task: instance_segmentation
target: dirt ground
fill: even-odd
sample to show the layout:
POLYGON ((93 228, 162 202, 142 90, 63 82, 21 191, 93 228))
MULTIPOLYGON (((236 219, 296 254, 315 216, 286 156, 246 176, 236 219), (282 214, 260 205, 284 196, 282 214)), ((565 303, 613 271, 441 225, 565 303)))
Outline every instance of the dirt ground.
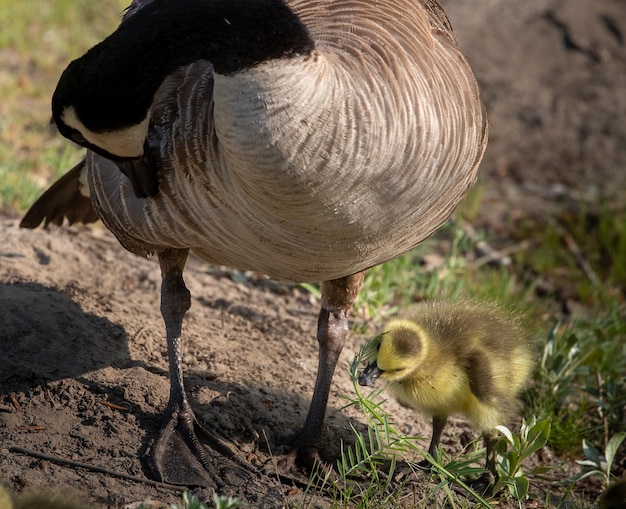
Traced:
MULTIPOLYGON (((27 231, 18 229, 19 218, 9 213, 0 219, 0 479, 17 491, 70 492, 99 506, 117 507, 147 499, 170 504, 179 498, 174 491, 15 453, 13 446, 142 477, 148 476, 143 456, 157 430, 168 393, 164 334, 159 309, 160 274, 156 260, 144 260, 125 252, 102 226, 27 231), (120 410, 102 403, 116 404, 128 410, 120 410)), ((624 202, 626 183, 626 7, 624 0, 534 0, 528 3, 505 0, 444 1, 462 47, 472 62, 491 118, 490 145, 482 167, 484 195, 478 221, 504 243, 515 221, 525 215, 554 213, 605 197, 617 205, 624 202)), ((300 290, 211 267, 192 259, 185 278, 193 299, 185 324, 186 381, 197 416, 241 449, 252 464, 261 465, 284 452, 290 436, 302 426, 314 382, 317 357, 315 328, 318 304, 300 290)), ((345 347, 335 379, 326 422, 326 457, 336 456, 340 439, 350 440, 350 424, 364 428, 355 410, 341 411, 343 394, 353 394, 345 367, 367 338, 353 334, 345 347)), ((247 499, 251 507, 278 507, 303 500, 303 493, 268 477, 232 489, 232 493, 247 499)), ((387 407, 403 430, 427 437, 430 427, 426 421, 391 401, 387 407)), ((466 427, 458 420, 446 432, 443 443, 452 448, 466 427)))

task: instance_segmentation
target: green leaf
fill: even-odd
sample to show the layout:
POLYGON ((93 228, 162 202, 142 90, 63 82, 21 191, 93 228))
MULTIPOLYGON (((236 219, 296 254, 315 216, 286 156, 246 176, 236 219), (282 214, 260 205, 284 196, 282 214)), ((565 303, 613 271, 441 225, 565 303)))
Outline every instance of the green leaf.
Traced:
POLYGON ((519 477, 515 477, 512 484, 513 490, 512 488, 512 493, 515 498, 520 501, 526 499, 529 487, 529 480, 524 476, 519 477))
POLYGON ((541 466, 535 466, 530 472, 533 476, 540 475, 544 474, 551 471, 555 467, 547 465, 543 465, 541 466))
POLYGON ((610 474, 611 466, 613 462, 615 456, 621 444, 626 437, 626 432, 620 432, 613 436, 608 442, 606 448, 605 453, 607 464, 607 473, 610 474))
POLYGON ((597 450, 593 445, 589 443, 583 438, 582 445, 584 454, 587 459, 591 461, 599 468, 601 468, 601 460, 599 454, 597 450))
POLYGON ((577 482, 593 475, 604 475, 602 471, 595 469, 594 470, 586 472, 577 476, 576 478, 576 482, 577 482))
POLYGON ((538 450, 546 444, 549 438, 551 428, 549 419, 543 419, 535 424, 529 431, 528 436, 528 442, 525 448, 525 457, 529 456, 538 450))
MULTIPOLYGON (((513 465, 519 465, 520 461, 520 457, 517 451, 510 451, 507 455, 509 459, 510 464, 513 465)), ((515 472, 509 472, 510 475, 515 475, 515 472)))
POLYGON ((576 463, 582 466, 587 466, 594 467, 597 469, 598 469, 600 465, 595 462, 591 460, 576 460, 576 463))
POLYGON ((506 427, 501 425, 497 425, 496 428, 506 439, 509 443, 509 444, 513 446, 516 444, 515 443, 512 432, 506 427))
POLYGON ((499 461, 498 464, 499 469, 502 475, 503 474, 507 474, 510 472, 511 468, 511 464, 509 460, 508 456, 502 456, 499 461))
POLYGON ((501 437, 496 443, 494 448, 496 453, 500 456, 504 456, 507 452, 508 448, 508 441, 505 437, 501 437))

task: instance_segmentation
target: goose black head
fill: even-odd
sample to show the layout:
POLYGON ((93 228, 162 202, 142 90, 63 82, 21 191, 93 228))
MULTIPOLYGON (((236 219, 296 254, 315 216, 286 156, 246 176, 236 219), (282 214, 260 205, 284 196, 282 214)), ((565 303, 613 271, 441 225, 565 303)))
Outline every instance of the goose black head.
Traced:
POLYGON ((116 59, 115 54, 110 52, 104 43, 100 43, 78 59, 70 63, 61 76, 52 99, 52 110, 53 118, 61 134, 76 143, 114 161, 137 158, 142 156, 147 135, 149 120, 149 112, 153 94, 135 93, 133 96, 118 89, 127 85, 124 78, 125 74, 132 71, 122 58, 116 59))
POLYGON ((211 61, 216 74, 234 74, 268 60, 309 54, 315 47, 307 29, 296 14, 281 0, 153 0, 125 17, 116 31, 81 57, 71 62, 60 78, 52 100, 53 117, 61 133, 77 143, 114 160, 141 157, 148 129, 149 112, 155 93, 166 77, 180 67, 201 59, 211 61))
POLYGON ((123 93, 113 97, 110 89, 121 85, 114 82, 108 87, 92 82, 94 78, 85 69, 98 51, 97 46, 84 56, 70 64, 61 76, 52 100, 53 118, 61 134, 76 143, 114 162, 118 167, 131 181, 135 194, 139 197, 154 196, 158 191, 157 161, 148 145, 148 132, 151 97, 148 99, 139 97, 134 101, 129 102, 123 93))
POLYGON ((315 46, 304 24, 283 0, 152 0, 126 16, 116 31, 77 60, 73 61, 62 74, 52 99, 53 118, 61 134, 73 141, 117 163, 124 173, 136 171, 134 162, 145 158, 151 106, 156 92, 167 76, 180 67, 198 60, 210 61, 216 74, 234 74, 271 59, 308 55, 315 46))

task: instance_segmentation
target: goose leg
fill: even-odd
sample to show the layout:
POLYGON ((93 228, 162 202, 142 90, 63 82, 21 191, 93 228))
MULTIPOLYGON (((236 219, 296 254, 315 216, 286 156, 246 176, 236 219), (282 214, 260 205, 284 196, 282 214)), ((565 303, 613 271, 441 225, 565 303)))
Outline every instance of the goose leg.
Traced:
POLYGON ((308 469, 312 468, 315 461, 319 459, 318 445, 321 437, 330 388, 335 368, 346 338, 349 332, 348 315, 363 283, 365 272, 361 272, 334 280, 326 281, 321 284, 322 305, 318 318, 317 338, 319 346, 318 371, 313 396, 306 420, 296 445, 297 460, 300 465, 308 469))
POLYGON ((184 314, 190 307, 190 293, 184 283, 182 275, 189 251, 169 249, 159 254, 162 277, 161 300, 161 312, 165 323, 169 364, 170 390, 169 401, 163 419, 161 428, 148 456, 149 467, 159 480, 173 484, 203 486, 218 489, 223 486, 223 478, 231 482, 237 477, 246 477, 242 464, 228 448, 220 440, 206 432, 198 423, 186 396, 183 379, 181 333, 184 314), (199 437, 203 439, 204 445, 199 441, 199 437))

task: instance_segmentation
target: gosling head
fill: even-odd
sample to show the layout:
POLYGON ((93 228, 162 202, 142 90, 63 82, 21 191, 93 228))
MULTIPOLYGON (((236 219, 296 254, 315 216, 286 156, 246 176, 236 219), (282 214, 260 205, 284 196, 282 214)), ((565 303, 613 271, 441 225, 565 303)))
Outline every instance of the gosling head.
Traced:
POLYGON ((375 358, 363 371, 359 376, 358 381, 360 385, 365 386, 373 384, 376 379, 380 378, 387 382, 399 382, 411 375, 419 367, 427 352, 428 344, 428 337, 425 331, 417 324, 408 320, 398 319, 389 323, 388 331, 375 338, 372 342, 377 348, 375 358))

